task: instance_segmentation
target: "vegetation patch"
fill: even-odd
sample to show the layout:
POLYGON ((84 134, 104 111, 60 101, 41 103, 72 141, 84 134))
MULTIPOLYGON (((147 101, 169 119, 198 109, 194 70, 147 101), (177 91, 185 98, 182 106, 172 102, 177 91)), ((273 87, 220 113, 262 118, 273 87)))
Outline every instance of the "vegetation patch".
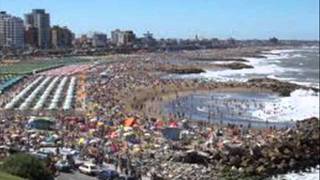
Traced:
POLYGON ((1 169, 3 172, 31 180, 41 180, 45 179, 48 180, 53 179, 53 177, 48 168, 46 167, 44 162, 38 159, 31 155, 25 154, 18 154, 10 156, 2 163, 1 169))

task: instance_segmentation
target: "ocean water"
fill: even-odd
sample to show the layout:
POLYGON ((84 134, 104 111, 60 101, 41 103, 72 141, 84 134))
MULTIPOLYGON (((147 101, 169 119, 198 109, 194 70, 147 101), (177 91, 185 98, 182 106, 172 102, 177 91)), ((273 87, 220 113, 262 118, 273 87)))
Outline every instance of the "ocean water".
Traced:
MULTIPOLYGON (((254 67, 251 69, 229 70, 219 70, 213 71, 209 69, 204 73, 187 75, 176 76, 175 78, 187 78, 206 79, 216 81, 238 81, 243 82, 253 78, 264 78, 266 77, 295 83, 311 87, 315 87, 319 88, 319 47, 303 47, 295 49, 290 49, 266 51, 261 53, 266 58, 245 58, 249 61, 245 63, 254 67)), ((262 104, 261 108, 253 109, 250 110, 246 109, 250 114, 249 120, 265 122, 265 121, 272 122, 284 122, 300 120, 312 117, 319 117, 319 93, 315 93, 311 91, 303 90, 299 89, 291 93, 290 97, 279 97, 275 98, 271 101, 266 99, 262 104)), ((213 62, 217 64, 222 62, 213 62)))
POLYGON ((320 166, 318 165, 317 167, 313 168, 308 172, 291 172, 287 174, 279 175, 275 177, 272 177, 271 180, 319 180, 320 178, 320 166))
POLYGON ((308 86, 319 87, 319 48, 300 48, 302 49, 282 50, 274 50, 270 52, 276 56, 269 55, 265 56, 269 59, 275 59, 274 65, 283 69, 283 71, 279 73, 274 73, 273 75, 269 75, 268 77, 282 80, 285 80, 308 86))
MULTIPOLYGON (((301 47, 303 48, 297 49, 275 50, 262 52, 260 55, 265 56, 265 58, 255 58, 239 57, 250 61, 245 63, 254 67, 255 68, 250 69, 230 70, 215 70, 215 71, 208 69, 204 73, 187 75, 182 75, 178 77, 183 78, 203 78, 216 81, 245 81, 252 78, 262 78, 266 77, 276 79, 283 80, 314 87, 319 87, 319 47, 314 47, 310 48, 306 47, 301 47)), ((224 62, 213 62, 213 64, 218 63, 218 65, 224 62)))
MULTIPOLYGON (((166 113, 175 113, 185 111, 183 115, 206 121, 216 121, 221 122, 221 118, 226 123, 231 122, 238 124, 248 124, 249 121, 252 126, 264 127, 268 121, 268 126, 276 124, 278 127, 291 126, 295 121, 313 117, 319 117, 319 93, 300 89, 291 93, 289 97, 278 97, 273 94, 257 93, 252 92, 248 95, 247 93, 230 93, 226 92, 220 93, 211 93, 198 95, 196 94, 176 100, 165 106, 166 113), (224 114, 215 113, 209 118, 210 113, 217 111, 217 109, 224 114), (246 107, 239 107, 241 103, 246 107), (174 106, 178 101, 178 105, 174 106)), ((249 62, 245 63, 255 67, 252 69, 230 70, 221 70, 215 71, 208 69, 203 73, 199 74, 183 75, 175 76, 172 78, 206 79, 216 81, 239 81, 244 82, 252 78, 269 78, 292 82, 310 87, 315 87, 319 88, 319 47, 300 47, 302 48, 279 50, 266 51, 261 53, 266 58, 246 58, 249 62)), ((274 180, 299 180, 297 179, 312 180, 319 179, 319 166, 310 172, 290 173, 276 177, 270 178, 274 180)), ((222 62, 213 62, 216 63, 224 63, 222 62)))
POLYGON ((274 94, 258 92, 203 92, 199 93, 195 92, 190 95, 177 98, 165 105, 165 113, 178 116, 184 116, 181 118, 186 118, 220 124, 234 124, 262 128, 271 127, 286 128, 294 125, 294 122, 290 120, 284 121, 281 119, 280 112, 283 113, 283 111, 277 107, 278 96, 274 94), (270 116, 263 116, 258 113, 268 114, 270 116))
POLYGON ((319 94, 312 91, 297 90, 292 92, 290 97, 280 97, 276 94, 271 93, 253 92, 221 92, 193 93, 190 95, 177 98, 168 103, 164 106, 165 114, 179 115, 183 114, 183 118, 187 118, 196 120, 207 121, 214 123, 221 123, 225 124, 229 123, 234 124, 250 125, 254 127, 266 127, 275 126, 280 128, 284 127, 288 127, 294 124, 296 120, 301 120, 312 117, 319 117, 319 103, 315 103, 318 101, 319 94))

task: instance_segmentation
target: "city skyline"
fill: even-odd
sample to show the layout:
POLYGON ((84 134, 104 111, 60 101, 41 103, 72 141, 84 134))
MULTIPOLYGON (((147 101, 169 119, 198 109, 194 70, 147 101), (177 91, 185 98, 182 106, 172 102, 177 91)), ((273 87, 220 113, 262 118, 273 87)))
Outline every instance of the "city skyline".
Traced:
POLYGON ((281 39, 296 39, 319 40, 319 2, 315 0, 297 1, 299 0, 288 0, 279 2, 274 0, 254 2, 247 0, 228 2, 203 0, 183 2, 177 0, 157 2, 153 1, 124 1, 118 2, 111 0, 107 2, 99 0, 89 1, 81 1, 73 2, 45 0, 38 1, 26 0, 22 2, 18 0, 14 0, 8 1, 0 0, 0 10, 5 11, 12 15, 20 17, 24 19, 24 15, 33 9, 45 9, 51 16, 51 26, 56 25, 67 26, 75 32, 77 36, 91 32, 100 32, 107 33, 110 37, 110 32, 115 29, 132 30, 139 36, 148 31, 152 32, 156 38, 193 38, 197 34, 201 38, 226 38, 233 37, 239 39, 266 39, 275 36, 281 39))

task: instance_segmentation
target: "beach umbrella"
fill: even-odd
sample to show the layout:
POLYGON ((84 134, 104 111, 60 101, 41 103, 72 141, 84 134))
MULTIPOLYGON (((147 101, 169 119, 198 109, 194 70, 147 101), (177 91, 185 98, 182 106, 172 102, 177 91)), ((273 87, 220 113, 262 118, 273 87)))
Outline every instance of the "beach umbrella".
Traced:
POLYGON ((165 124, 163 121, 159 120, 155 123, 156 128, 158 129, 162 128, 165 124))
MULTIPOLYGON (((135 153, 135 154, 140 152, 142 150, 138 147, 133 147, 133 148, 132 152, 135 153)), ((134 146, 135 146, 135 145, 134 144, 134 146)))
POLYGON ((85 139, 84 138, 80 138, 78 142, 79 145, 81 145, 85 143, 85 139))
POLYGON ((32 134, 31 133, 30 138, 35 138, 39 135, 35 134, 32 134))
POLYGON ((123 122, 124 126, 128 126, 126 127, 131 126, 132 126, 136 123, 135 119, 131 117, 132 118, 126 118, 128 119, 124 120, 124 124, 123 122))
POLYGON ((113 131, 110 136, 110 138, 115 138, 119 136, 119 134, 115 131, 113 131))
POLYGON ((90 119, 90 122, 96 122, 97 120, 97 118, 94 118, 90 119))
POLYGON ((103 122, 99 122, 98 121, 97 126, 103 126, 105 124, 103 122))
POLYGON ((112 121, 108 121, 107 120, 106 125, 111 126, 113 126, 114 125, 112 121))
POLYGON ((96 138, 91 140, 90 139, 89 144, 97 143, 101 140, 96 138))
POLYGON ((130 131, 132 132, 127 132, 123 134, 124 137, 133 136, 135 135, 134 132, 130 131))
POLYGON ((175 128, 173 127, 178 127, 178 123, 174 121, 172 121, 169 123, 169 127, 175 128))
POLYGON ((128 131, 132 131, 134 129, 131 127, 124 127, 123 130, 127 132, 128 131))
POLYGON ((20 136, 17 134, 13 134, 12 133, 11 138, 16 138, 20 136))

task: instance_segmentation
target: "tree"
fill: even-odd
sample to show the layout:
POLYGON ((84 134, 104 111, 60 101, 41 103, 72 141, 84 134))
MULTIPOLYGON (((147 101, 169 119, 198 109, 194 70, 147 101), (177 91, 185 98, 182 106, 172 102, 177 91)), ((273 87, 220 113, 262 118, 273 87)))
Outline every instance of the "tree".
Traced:
POLYGON ((15 155, 9 156, 4 162, 1 168, 4 171, 10 174, 14 175, 31 180, 38 180, 49 179, 47 180, 53 179, 53 177, 48 168, 46 167, 44 162, 38 159, 31 155, 25 154, 17 154, 15 155))

